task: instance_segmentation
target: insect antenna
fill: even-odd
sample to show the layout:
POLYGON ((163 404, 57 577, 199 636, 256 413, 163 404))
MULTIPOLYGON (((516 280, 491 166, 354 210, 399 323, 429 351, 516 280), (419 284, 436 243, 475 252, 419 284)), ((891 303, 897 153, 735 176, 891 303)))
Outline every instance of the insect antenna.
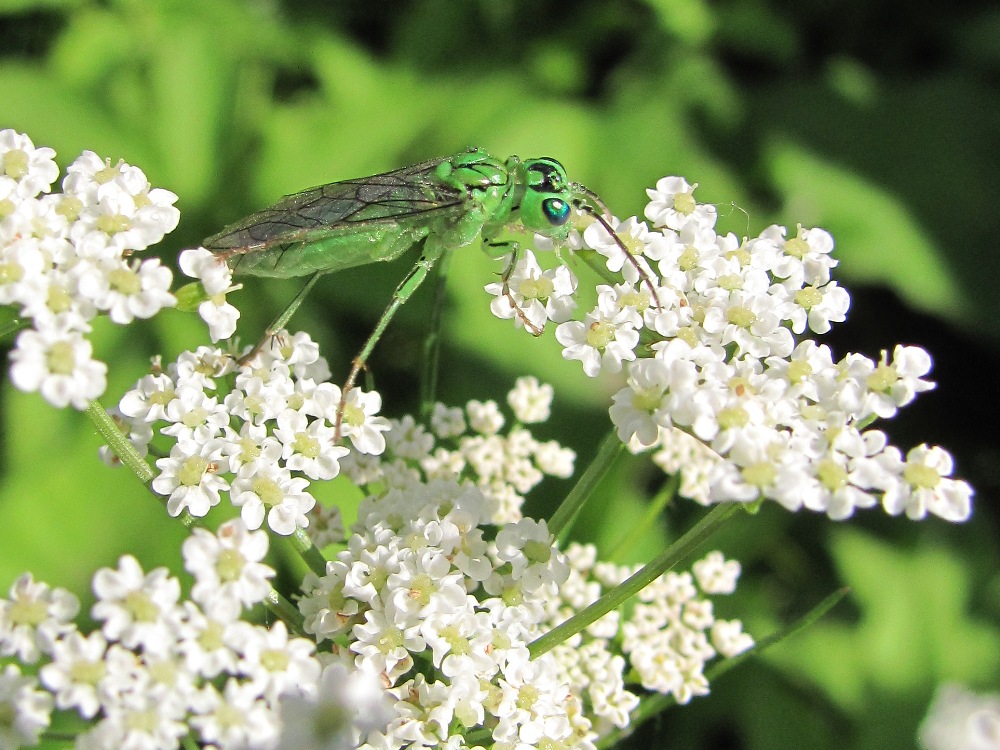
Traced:
POLYGON ((649 275, 612 227, 606 217, 612 216, 607 206, 595 193, 579 183, 572 183, 571 187, 576 192, 586 197, 593 206, 582 200, 575 201, 577 208, 587 213, 600 223, 612 238, 615 243, 624 253, 631 264, 649 288, 651 295, 658 309, 662 309, 662 305, 658 297, 655 286, 649 275))

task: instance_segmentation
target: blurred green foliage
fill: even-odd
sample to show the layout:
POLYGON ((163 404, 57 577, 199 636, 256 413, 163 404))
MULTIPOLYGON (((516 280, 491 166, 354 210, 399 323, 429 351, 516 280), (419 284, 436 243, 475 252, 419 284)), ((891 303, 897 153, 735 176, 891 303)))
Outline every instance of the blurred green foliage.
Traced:
MULTIPOLYGON (((769 508, 730 527, 715 543, 744 562, 745 581, 724 615, 742 617, 753 634, 769 633, 844 582, 853 587, 851 601, 806 633, 721 679, 710 697, 671 711, 632 740, 638 748, 907 748, 936 684, 948 678, 986 689, 1000 686, 1000 579, 997 574, 995 491, 1000 460, 995 430, 996 286, 1000 277, 997 144, 1000 137, 1000 10, 986 2, 871 1, 691 0, 437 0, 375 3, 310 0, 0 0, 0 122, 56 149, 65 165, 84 148, 143 167, 152 182, 180 195, 181 225, 160 247, 167 257, 276 197, 311 185, 374 173, 479 144, 499 155, 554 155, 623 217, 642 210, 645 187, 668 173, 700 182, 699 199, 719 202, 725 229, 752 235, 771 222, 825 226, 838 239, 839 279, 855 293, 855 321, 834 342, 872 354, 899 341, 925 344, 936 356, 941 387, 893 431, 904 447, 927 440, 956 447, 960 467, 979 488, 977 516, 964 527, 884 518, 873 512, 845 526, 769 508)), ((84 594, 92 570, 131 550, 148 566, 177 563, 180 532, 132 479, 94 463, 98 441, 82 415, 53 409, 4 385, 2 407, 0 587, 24 570, 84 594)), ((558 438, 588 459, 604 431, 611 380, 589 381, 548 336, 536 340, 491 316, 482 289, 499 269, 483 253, 458 253, 449 282, 441 396, 451 403, 500 395, 519 374, 534 374, 556 386, 556 415, 540 436, 558 438)), ((293 322, 319 340, 340 378, 407 267, 403 262, 326 277, 293 322)), ((204 341, 201 327, 191 317, 168 311, 149 325, 96 331, 97 355, 111 363, 110 402, 146 370, 152 353, 168 356, 204 341)), ((390 415, 415 407, 414 374, 429 303, 426 291, 403 309, 370 363, 390 415)), ((661 479, 641 458, 620 463, 576 531, 610 549, 661 479)), ((297 285, 249 279, 241 298, 243 335, 252 339, 293 294, 297 285)), ((660 531, 631 545, 628 560, 645 560, 701 512, 686 502, 669 509, 660 531)), ((532 512, 545 514, 568 488, 553 480, 532 512)))

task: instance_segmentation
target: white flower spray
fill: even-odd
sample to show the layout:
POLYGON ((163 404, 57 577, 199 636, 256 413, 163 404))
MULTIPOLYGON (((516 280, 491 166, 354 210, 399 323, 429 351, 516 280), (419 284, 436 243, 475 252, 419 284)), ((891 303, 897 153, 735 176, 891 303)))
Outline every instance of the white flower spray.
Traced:
MULTIPOLYGON (((166 568, 146 572, 131 555, 93 575, 92 631, 77 628, 77 598, 23 574, 0 602, 0 655, 10 660, 0 678, 0 747, 31 746, 46 734, 54 712, 75 713, 86 727, 75 736, 78 748, 172 748, 197 744, 225 749, 594 748, 614 732, 632 727, 644 703, 656 699, 685 704, 711 689, 706 671, 755 647, 739 620, 715 617, 714 600, 734 593, 741 565, 713 551, 685 571, 602 563, 594 546, 554 542, 568 521, 558 513, 548 522, 523 515, 524 502, 546 477, 569 478, 577 455, 555 441, 539 441, 528 428, 550 419, 554 390, 531 376, 519 379, 506 398, 509 414, 494 400, 432 405, 426 425, 410 416, 387 420, 379 393, 352 387, 344 400, 317 345, 306 333, 281 332, 245 362, 223 348, 204 346, 153 366, 106 416, 94 403, 106 388, 106 366, 95 359, 87 335, 98 315, 122 325, 174 305, 201 313, 213 342, 232 336, 240 312, 226 300, 234 288, 229 268, 203 247, 182 252, 178 265, 198 282, 171 293, 172 273, 157 260, 134 257, 177 225, 176 195, 150 186, 140 169, 86 152, 69 167, 60 193, 49 194, 58 173, 51 149, 35 148, 27 136, 3 129, 0 135, 0 298, 18 317, 10 380, 56 405, 87 409, 112 446, 101 455, 129 467, 162 499, 169 513, 195 524, 182 549, 190 594, 166 568), (291 538, 310 568, 289 596, 272 588, 276 572, 265 561, 271 539, 291 538), (318 504, 310 488, 338 477, 363 493, 356 521, 347 534, 337 508, 318 504), (234 516, 211 531, 201 525, 213 507, 234 516), (252 614, 263 604, 278 618, 264 628, 252 614)), ((506 278, 489 286, 494 314, 538 335, 550 320, 567 359, 579 360, 587 376, 624 371, 627 385, 614 396, 610 412, 619 440, 679 478, 680 493, 703 504, 771 499, 791 510, 806 508, 839 519, 880 502, 889 514, 962 520, 970 514, 971 487, 951 477, 953 460, 941 447, 920 446, 904 454, 869 424, 889 417, 928 387, 929 355, 915 347, 899 347, 876 362, 852 353, 836 362, 827 347, 796 337, 843 320, 850 298, 831 278, 833 239, 823 230, 769 228, 752 240, 715 235, 715 207, 696 203, 692 184, 664 177, 649 194, 645 221, 607 217, 617 236, 583 215, 568 245, 604 272, 591 310, 579 310, 580 282, 567 265, 543 270, 531 249, 509 258, 506 278)))

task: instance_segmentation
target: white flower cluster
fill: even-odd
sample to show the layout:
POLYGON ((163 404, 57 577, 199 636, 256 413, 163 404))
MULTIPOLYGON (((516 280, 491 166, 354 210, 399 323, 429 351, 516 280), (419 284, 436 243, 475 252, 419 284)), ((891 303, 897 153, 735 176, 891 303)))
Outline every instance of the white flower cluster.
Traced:
POLYGON ((390 715, 376 678, 358 673, 330 654, 317 658, 314 641, 290 636, 282 621, 267 628, 239 620, 241 612, 267 597, 274 570, 261 562, 269 545, 264 531, 250 532, 238 518, 222 525, 216 535, 197 528, 183 546, 185 566, 195 579, 190 600, 181 599, 180 582, 161 567, 146 574, 132 556, 122 556, 117 569, 103 569, 94 574, 93 589, 97 600, 90 614, 101 628, 84 635, 72 622, 80 606, 73 595, 23 576, 12 586, 9 599, 0 600, 0 655, 16 655, 23 665, 32 665, 38 676, 22 674, 20 667, 9 664, 0 676, 0 714, 14 719, 0 723, 0 747, 33 745, 50 723, 53 709, 76 712, 90 727, 76 737, 76 748, 159 750, 178 747, 185 738, 225 749, 269 748, 354 747, 362 733, 385 725, 390 715), (302 740, 307 727, 325 727, 325 735, 306 745, 302 740), (341 722, 321 721, 335 714, 341 722))
POLYGON ((615 395, 610 414, 622 441, 635 451, 659 448, 657 462, 669 472, 682 471, 682 492, 702 502, 775 500, 790 510, 806 508, 840 520, 880 502, 888 513, 920 519, 930 513, 955 522, 970 516, 972 488, 965 482, 951 478, 952 458, 943 448, 921 445, 905 455, 880 431, 866 428, 875 420, 888 418, 934 384, 924 379, 932 364, 928 353, 917 347, 899 346, 876 361, 855 353, 836 361, 830 349, 809 339, 796 342, 796 335, 826 333, 834 322, 844 321, 850 299, 831 277, 833 240, 825 230, 799 228, 793 237, 774 225, 749 241, 715 233, 716 209, 694 201, 694 187, 678 177, 659 180, 644 213, 654 229, 633 217, 623 222, 612 219, 615 238, 594 218, 570 243, 584 254, 597 252, 606 259, 602 271, 620 281, 596 286, 597 305, 579 320, 572 320, 578 283, 566 267, 543 272, 531 251, 523 253, 504 282, 490 285, 494 313, 538 333, 548 320, 558 323, 555 334, 566 358, 580 360, 587 376, 619 372, 627 362, 627 385, 615 395))
MULTIPOLYGON (((308 515, 317 502, 307 490, 311 480, 328 480, 340 474, 340 460, 351 452, 333 441, 342 389, 328 381, 330 370, 315 344, 304 332, 293 335, 281 332, 270 346, 239 367, 233 357, 217 348, 205 347, 182 353, 175 362, 142 378, 120 401, 118 422, 144 456, 155 433, 169 438, 168 455, 155 461, 160 473, 152 482, 152 489, 167 498, 168 512, 175 516, 184 511, 201 518, 227 494, 250 529, 257 529, 266 521, 271 530, 284 536, 309 525, 308 515)), ((348 392, 341 431, 359 453, 378 453, 385 449, 384 434, 390 422, 377 414, 382 402, 378 394, 355 388, 348 392)), ((320 510, 320 516, 336 538, 337 520, 320 510)))
MULTIPOLYGON (((396 703, 387 730, 370 734, 363 748, 446 747, 458 750, 473 745, 505 747, 595 747, 599 737, 613 727, 626 727, 640 698, 624 684, 630 667, 636 667, 645 688, 676 696, 681 703, 708 691, 701 667, 717 652, 731 657, 753 644, 737 622, 714 621, 711 602, 697 597, 690 574, 669 574, 649 587, 645 602, 618 631, 619 614, 611 613, 565 644, 531 660, 527 644, 596 599, 604 586, 614 586, 634 571, 595 563, 595 548, 571 546, 568 561, 553 547, 545 523, 526 519, 502 526, 492 543, 485 534, 490 502, 473 484, 433 478, 365 499, 347 549, 328 564, 326 576, 307 575, 299 605, 307 630, 321 646, 327 639, 353 652, 357 669, 382 674, 396 703)), ((715 553, 695 566, 695 575, 705 593, 732 592, 740 567, 715 553)))
POLYGON ((115 323, 126 324, 137 318, 148 318, 177 301, 170 292, 173 273, 156 258, 129 260, 130 255, 158 242, 178 224, 179 212, 173 205, 178 196, 166 190, 151 187, 142 170, 119 161, 116 165, 87 150, 68 167, 61 193, 47 194, 59 173, 52 148, 35 147, 29 137, 9 129, 0 130, 0 305, 13 306, 28 329, 21 331, 11 354, 11 380, 20 390, 40 392, 52 405, 82 409, 106 390, 106 364, 93 358, 91 342, 86 338, 94 318, 103 313, 115 323))
POLYGON ((370 488, 405 488, 414 482, 441 479, 469 480, 479 488, 489 501, 487 516, 490 523, 499 524, 520 520, 525 496, 547 475, 567 479, 574 471, 575 453, 554 441, 540 442, 523 425, 543 422, 549 419, 553 388, 531 376, 518 379, 507 397, 516 421, 504 434, 505 417, 495 401, 470 401, 464 409, 436 403, 430 421, 431 433, 411 417, 389 421, 385 454, 380 456, 352 454, 342 463, 346 472, 358 486, 370 488))
MULTIPOLYGON (((628 725, 630 712, 639 704, 639 696, 625 688, 623 677, 631 667, 642 689, 671 696, 680 704, 687 704, 693 697, 709 694, 709 684, 704 674, 705 663, 718 655, 730 659, 754 646, 753 638, 743 631, 741 621, 715 619, 712 601, 704 596, 734 593, 741 570, 739 563, 715 551, 693 565, 693 574, 668 572, 640 592, 639 603, 624 615, 616 609, 593 623, 586 630, 553 649, 563 679, 583 695, 600 721, 622 729, 628 725)), ((551 628, 596 601, 607 590, 621 583, 639 569, 598 562, 595 546, 572 543, 565 551, 570 564, 570 575, 557 594, 545 603, 549 618, 543 629, 551 628)))

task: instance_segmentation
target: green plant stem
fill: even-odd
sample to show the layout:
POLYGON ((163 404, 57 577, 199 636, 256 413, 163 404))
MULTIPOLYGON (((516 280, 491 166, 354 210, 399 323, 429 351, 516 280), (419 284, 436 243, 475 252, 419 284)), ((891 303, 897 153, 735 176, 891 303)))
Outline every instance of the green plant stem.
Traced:
POLYGON ((301 613, 293 604, 274 589, 272 588, 265 599, 264 604, 269 610, 283 621, 291 632, 302 637, 306 635, 304 628, 304 619, 301 613))
POLYGON ((558 541, 564 539, 580 511, 593 492, 624 448, 613 429, 603 440, 596 456, 548 522, 549 530, 558 541))
POLYGON ((693 527, 659 556, 618 586, 604 593, 598 600, 530 644, 529 651, 533 659, 580 632, 607 613, 619 607, 660 576, 684 559, 734 515, 741 507, 739 503, 724 503, 716 506, 693 527))
POLYGON ((625 531, 620 539, 604 557, 609 561, 617 561, 618 555, 625 549, 631 546, 635 539, 642 537, 657 521, 664 508, 676 495, 680 482, 680 472, 668 478, 660 490, 648 505, 642 519, 632 528, 625 531))
MULTIPOLYGON (((759 641, 749 650, 735 657, 714 664, 705 674, 710 683, 726 672, 748 659, 759 655, 767 649, 799 633, 817 621, 850 592, 848 588, 842 588, 830 594, 800 618, 781 630, 759 641)), ((626 736, 632 733, 641 725, 675 703, 674 695, 663 695, 659 694, 643 701, 630 717, 629 726, 624 730, 615 730, 601 738, 597 745, 601 749, 613 747, 626 736)))
POLYGON ((302 528, 297 528, 290 538, 291 544, 307 565, 315 574, 321 577, 327 574, 327 560, 322 554, 312 541, 308 534, 302 528))
POLYGON ((107 411, 99 401, 95 400, 88 405, 87 414, 101 436, 112 451, 133 474, 145 485, 149 487, 156 474, 127 437, 118 427, 107 411))
POLYGON ((454 253, 446 251, 437 263, 431 309, 431 315, 423 349, 423 363, 420 384, 420 412, 421 422, 429 429, 439 377, 440 345, 443 314, 446 298, 448 270, 454 253))

